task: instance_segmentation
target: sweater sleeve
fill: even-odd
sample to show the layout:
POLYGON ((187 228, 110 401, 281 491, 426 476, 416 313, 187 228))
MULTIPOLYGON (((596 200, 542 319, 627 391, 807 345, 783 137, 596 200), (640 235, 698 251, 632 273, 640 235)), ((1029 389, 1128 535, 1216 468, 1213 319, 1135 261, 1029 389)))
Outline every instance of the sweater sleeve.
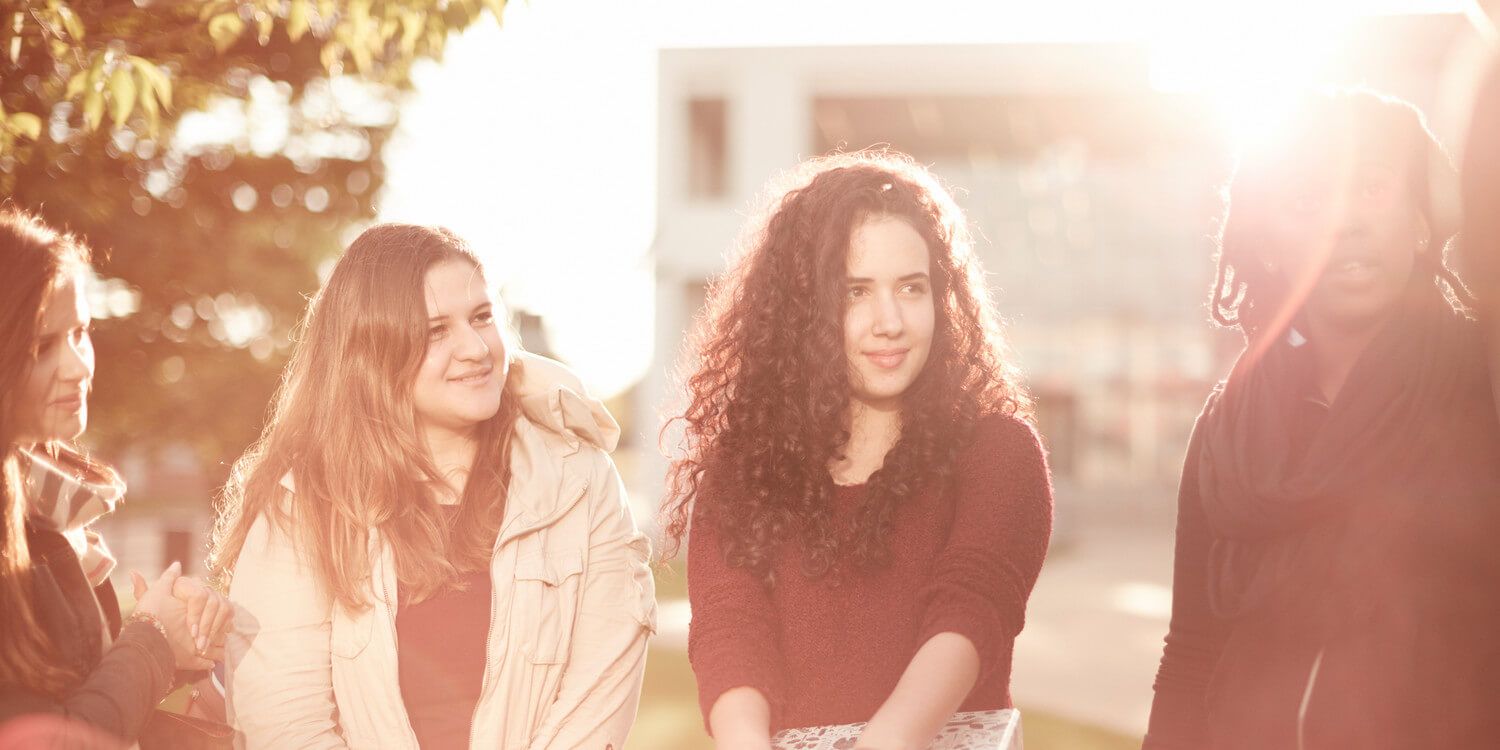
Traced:
POLYGON ((175 659, 166 638, 151 625, 141 622, 127 623, 99 662, 76 688, 64 695, 55 697, 12 684, 0 685, 0 746, 9 746, 7 736, 21 744, 27 744, 19 735, 31 738, 41 746, 63 748, 107 747, 121 740, 133 742, 152 715, 156 706, 171 689, 175 659))
MULTIPOLYGON (((739 687, 750 687, 759 691, 770 705, 771 726, 777 726, 781 711, 781 688, 785 680, 784 663, 780 648, 776 615, 770 596, 758 578, 747 570, 727 565, 721 550, 721 537, 711 521, 693 523, 688 546, 688 583, 691 612, 688 653, 696 677, 701 710, 706 728, 713 705, 724 692, 739 687)), ((713 487, 707 486, 700 491, 700 500, 712 501, 713 487)))
MULTIPOLYGON (((1205 743, 1205 699, 1208 685, 1228 635, 1229 624, 1211 611, 1208 588, 1208 562, 1212 536, 1201 503, 1198 466, 1205 417, 1200 416, 1189 443, 1179 491, 1173 584, 1172 613, 1163 655, 1154 685, 1155 693, 1144 750, 1171 750, 1203 747, 1205 743)), ((1212 406, 1215 397, 1211 397, 1204 413, 1212 406)))
POLYGON ((918 595, 920 623, 918 645, 943 632, 953 632, 968 638, 979 653, 981 682, 997 665, 997 658, 1023 628, 1027 600, 1036 581, 1049 544, 1053 517, 1053 500, 1048 470, 1038 434, 1028 425, 1010 416, 994 416, 979 423, 974 444, 960 464, 955 489, 954 514, 948 538, 934 565, 932 579, 918 595))

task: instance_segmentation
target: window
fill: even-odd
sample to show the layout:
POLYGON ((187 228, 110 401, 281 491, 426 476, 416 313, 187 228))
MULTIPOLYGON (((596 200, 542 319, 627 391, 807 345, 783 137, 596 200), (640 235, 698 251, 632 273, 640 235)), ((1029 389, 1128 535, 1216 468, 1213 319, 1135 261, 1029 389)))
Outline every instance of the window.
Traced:
POLYGON ((728 191, 727 166, 727 102, 721 98, 707 99, 693 99, 688 102, 689 136, 688 171, 688 196, 695 199, 712 199, 725 197, 728 191))

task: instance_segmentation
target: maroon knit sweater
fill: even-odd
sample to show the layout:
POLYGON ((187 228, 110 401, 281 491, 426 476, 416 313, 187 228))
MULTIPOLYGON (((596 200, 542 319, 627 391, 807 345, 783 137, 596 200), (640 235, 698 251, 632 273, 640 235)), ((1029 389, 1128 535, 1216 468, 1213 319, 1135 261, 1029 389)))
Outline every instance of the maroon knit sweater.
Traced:
MULTIPOLYGON (((1023 626, 1025 604, 1042 564, 1051 531, 1052 499, 1047 468, 1038 437, 1029 426, 1012 417, 996 416, 980 422, 973 445, 961 456, 954 490, 944 496, 930 490, 898 507, 890 540, 893 557, 890 565, 871 572, 848 574, 834 587, 826 579, 809 579, 800 572, 801 550, 794 542, 785 546, 777 563, 777 586, 769 593, 750 572, 724 564, 718 531, 707 523, 694 526, 688 554, 690 608, 689 654, 697 679, 704 721, 721 693, 741 685, 757 688, 771 703, 772 729, 868 721, 892 691, 918 648, 938 632, 957 632, 972 641, 981 656, 981 676, 960 711, 1010 708, 1009 681, 1013 641, 1023 626)), ((846 523, 866 493, 863 486, 837 488, 835 523, 846 523)), ((721 501, 711 477, 699 502, 721 501)))

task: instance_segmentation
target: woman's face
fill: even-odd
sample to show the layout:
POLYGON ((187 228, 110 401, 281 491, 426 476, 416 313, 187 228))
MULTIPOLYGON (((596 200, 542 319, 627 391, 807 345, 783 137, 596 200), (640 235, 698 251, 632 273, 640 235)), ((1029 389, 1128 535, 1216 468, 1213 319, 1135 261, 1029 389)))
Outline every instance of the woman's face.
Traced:
POLYGON ((846 264, 847 286, 844 320, 844 338, 853 398, 876 408, 893 408, 922 371, 928 359, 935 328, 935 312, 929 250, 922 236, 905 220, 890 216, 876 216, 859 224, 852 233, 846 264))
POLYGON ((413 399, 419 424, 425 430, 438 429, 465 434, 479 423, 492 417, 498 412, 508 371, 508 356, 497 320, 497 305, 477 268, 467 260, 455 259, 440 262, 432 266, 425 275, 426 306, 429 318, 427 348, 413 387, 413 399))
POLYGON ((1405 161, 1370 153, 1351 153, 1356 148, 1345 146, 1302 161, 1283 193, 1273 198, 1266 224, 1268 237, 1260 259, 1271 273, 1279 274, 1291 289, 1309 288, 1303 310, 1311 321, 1335 328, 1360 328, 1383 320, 1402 295, 1410 279, 1419 253, 1429 252, 1430 230, 1407 186, 1405 161))
POLYGON ((83 288, 83 273, 72 273, 61 279, 44 303, 35 360, 24 378, 22 397, 16 401, 20 410, 18 435, 23 442, 36 443, 54 440, 71 440, 81 434, 87 425, 88 399, 95 367, 95 356, 90 334, 90 310, 83 288))

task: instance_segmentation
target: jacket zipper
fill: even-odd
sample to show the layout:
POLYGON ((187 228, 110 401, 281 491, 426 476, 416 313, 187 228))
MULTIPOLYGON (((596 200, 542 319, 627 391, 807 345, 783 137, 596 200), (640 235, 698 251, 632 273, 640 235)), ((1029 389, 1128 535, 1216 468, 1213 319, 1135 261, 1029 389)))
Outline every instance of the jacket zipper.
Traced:
POLYGON ((476 742, 479 709, 484 700, 486 691, 491 680, 491 667, 492 661, 491 650, 493 630, 497 616, 497 597, 493 587, 494 560, 492 555, 490 570, 492 581, 491 603, 489 624, 486 633, 486 648, 485 665, 481 685, 481 691, 471 715, 469 748, 475 748, 476 742))
MULTIPOLYGON (((469 739, 469 745, 471 749, 475 747, 478 724, 478 715, 491 680, 492 662, 492 642, 493 630, 497 616, 497 602, 498 598, 493 577, 493 554, 490 568, 492 580, 492 586, 490 620, 487 630, 485 666, 481 684, 481 692, 471 716, 469 739)), ((586 479, 583 484, 575 501, 586 495, 590 485, 586 479)))

